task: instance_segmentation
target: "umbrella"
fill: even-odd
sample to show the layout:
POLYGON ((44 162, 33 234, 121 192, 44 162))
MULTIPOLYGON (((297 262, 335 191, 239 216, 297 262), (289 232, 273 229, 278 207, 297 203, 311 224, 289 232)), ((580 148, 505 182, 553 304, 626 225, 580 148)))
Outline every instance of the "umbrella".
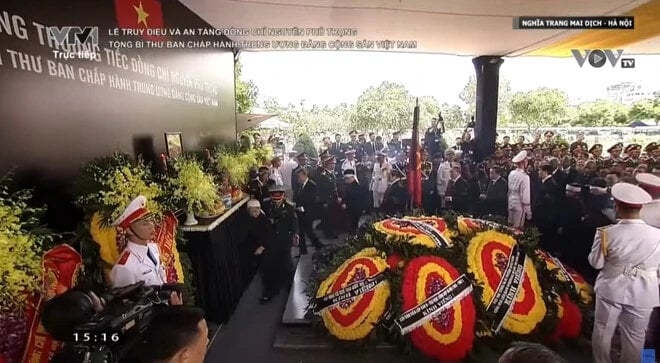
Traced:
POLYGON ((271 129, 287 129, 291 127, 291 124, 281 120, 277 117, 272 117, 265 121, 260 123, 259 126, 260 128, 271 129))

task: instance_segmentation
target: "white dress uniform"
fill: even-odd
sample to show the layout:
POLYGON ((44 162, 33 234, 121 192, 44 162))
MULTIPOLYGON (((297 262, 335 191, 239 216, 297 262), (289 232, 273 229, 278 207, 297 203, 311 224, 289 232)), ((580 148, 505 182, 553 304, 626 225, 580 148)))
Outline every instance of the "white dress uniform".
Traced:
MULTIPOLYGON (((529 175, 520 167, 510 173, 508 177, 508 221, 511 226, 515 228, 522 228, 526 219, 531 219, 531 192, 529 175)), ((511 160, 515 163, 521 162, 527 158, 527 151, 522 151, 511 160)))
MULTIPOLYGON (((594 238, 593 246, 588 258, 591 265, 595 268, 601 270, 596 280, 594 292, 596 296, 592 349, 595 363, 610 363, 611 339, 618 325, 621 333, 621 362, 640 362, 645 337, 645 333, 653 307, 660 305, 658 283, 660 260, 660 230, 648 225, 642 219, 623 219, 616 224, 598 229, 594 238)), ((617 202, 640 207, 651 200, 650 195, 637 186, 626 183, 617 183, 612 188, 612 194, 617 202)))
POLYGON ((116 264, 112 268, 110 276, 114 288, 122 287, 142 281, 148 286, 155 285, 161 285, 167 282, 166 275, 164 270, 160 262, 160 257, 157 244, 151 242, 146 245, 137 244, 129 241, 116 264))
POLYGON ((277 168, 273 167, 271 170, 270 174, 269 179, 272 179, 275 183, 276 185, 280 186, 284 186, 284 181, 283 179, 281 167, 277 168))
MULTIPOLYGON (((167 282, 166 274, 163 267, 160 262, 160 256, 157 244, 150 242, 145 245, 135 243, 129 240, 126 247, 121 253, 116 263, 113 267, 110 274, 111 283, 114 288, 122 287, 142 281, 147 285, 161 285, 167 282)), ((120 232, 129 229, 131 224, 145 217, 148 213, 146 206, 146 198, 143 196, 137 196, 128 206, 120 216, 113 224, 120 232)))
POLYGON ((392 166, 385 160, 382 165, 376 161, 374 164, 370 187, 373 196, 374 208, 379 208, 383 200, 386 191, 389 185, 389 172, 392 166))

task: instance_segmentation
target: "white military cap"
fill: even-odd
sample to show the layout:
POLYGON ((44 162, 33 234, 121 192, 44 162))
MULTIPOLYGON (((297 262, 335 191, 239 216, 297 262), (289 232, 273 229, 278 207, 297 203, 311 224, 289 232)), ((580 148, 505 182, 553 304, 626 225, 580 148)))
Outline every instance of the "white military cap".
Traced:
POLYGON ((148 215, 149 213, 146 208, 146 204, 147 200, 145 196, 140 195, 133 200, 126 208, 122 214, 112 224, 113 226, 120 227, 126 229, 134 222, 148 215))
POLYGON ((635 185, 629 183, 621 182, 614 185, 611 190, 611 194, 617 203, 622 204, 631 208, 642 208, 642 206, 652 201, 651 195, 645 191, 641 188, 635 185))
POLYGON ((260 202, 259 201, 255 199, 252 199, 247 202, 247 208, 261 208, 260 202))
POLYGON ((654 175, 649 173, 639 173, 635 175, 636 182, 638 182, 639 186, 645 190, 654 197, 660 193, 660 177, 654 175))
POLYGON ((642 208, 640 212, 640 218, 648 224, 660 229, 660 200, 656 200, 649 203, 645 204, 642 208))
POLYGON ((527 153, 525 150, 521 150, 512 160, 512 162, 517 163, 519 163, 527 159, 527 153))

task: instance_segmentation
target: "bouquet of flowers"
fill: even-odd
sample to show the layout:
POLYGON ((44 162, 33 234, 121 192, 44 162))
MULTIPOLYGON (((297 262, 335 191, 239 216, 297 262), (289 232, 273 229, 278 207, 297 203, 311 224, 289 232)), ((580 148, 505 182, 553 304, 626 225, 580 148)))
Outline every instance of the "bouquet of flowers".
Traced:
POLYGON ((174 200, 184 206, 185 210, 189 213, 208 215, 212 215, 217 212, 221 201, 218 191, 218 187, 210 174, 205 173, 200 162, 192 157, 188 156, 177 159, 174 163, 173 167, 176 173, 175 177, 169 179, 169 185, 172 192, 174 200))
POLYGON ((2 281, 0 285, 0 333, 3 337, 0 341, 0 361, 3 357, 9 362, 18 362, 26 341, 27 333, 27 324, 25 313, 27 307, 28 297, 34 293, 40 293, 43 278, 41 264, 41 254, 44 248, 58 236, 39 226, 39 219, 44 212, 46 208, 36 208, 29 205, 32 195, 30 190, 10 191, 11 174, 0 180, 0 277, 2 281))
POLYGON ((107 227, 116 220, 135 197, 142 195, 147 198, 147 208, 156 215, 161 215, 165 211, 170 209, 167 195, 146 164, 139 157, 135 162, 126 154, 116 153, 108 157, 99 158, 90 162, 83 167, 81 175, 76 184, 77 194, 75 201, 87 214, 92 215, 98 213, 103 227, 107 227))
POLYGON ((577 273, 537 248, 538 234, 534 231, 519 231, 492 221, 464 218, 449 213, 443 217, 421 216, 382 219, 366 224, 357 236, 343 246, 316 259, 316 275, 309 287, 310 306, 309 315, 313 322, 342 342, 387 341, 407 347, 411 345, 424 354, 439 361, 459 361, 478 353, 474 348, 476 344, 496 350, 515 340, 555 341, 560 338, 574 340, 588 337, 590 333, 582 329, 583 312, 590 310, 592 290, 577 273), (375 275, 382 276, 383 281, 373 281, 375 275), (380 305, 387 305, 387 310, 381 313, 380 305), (368 273, 358 274, 358 266, 368 273), (385 296, 384 285, 390 291, 385 296))

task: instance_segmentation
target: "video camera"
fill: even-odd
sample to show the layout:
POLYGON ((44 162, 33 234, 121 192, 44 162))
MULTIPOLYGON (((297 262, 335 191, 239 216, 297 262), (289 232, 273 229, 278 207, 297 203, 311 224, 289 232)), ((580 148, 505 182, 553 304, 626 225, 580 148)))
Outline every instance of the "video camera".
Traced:
POLYGON ((74 328, 72 347, 81 363, 111 363, 118 362, 127 356, 131 348, 151 322, 154 315, 160 309, 170 305, 170 296, 173 291, 180 291, 181 287, 177 284, 168 284, 161 286, 144 286, 144 281, 128 286, 111 290, 101 295, 101 299, 105 301, 105 308, 94 316, 88 321, 74 328))

